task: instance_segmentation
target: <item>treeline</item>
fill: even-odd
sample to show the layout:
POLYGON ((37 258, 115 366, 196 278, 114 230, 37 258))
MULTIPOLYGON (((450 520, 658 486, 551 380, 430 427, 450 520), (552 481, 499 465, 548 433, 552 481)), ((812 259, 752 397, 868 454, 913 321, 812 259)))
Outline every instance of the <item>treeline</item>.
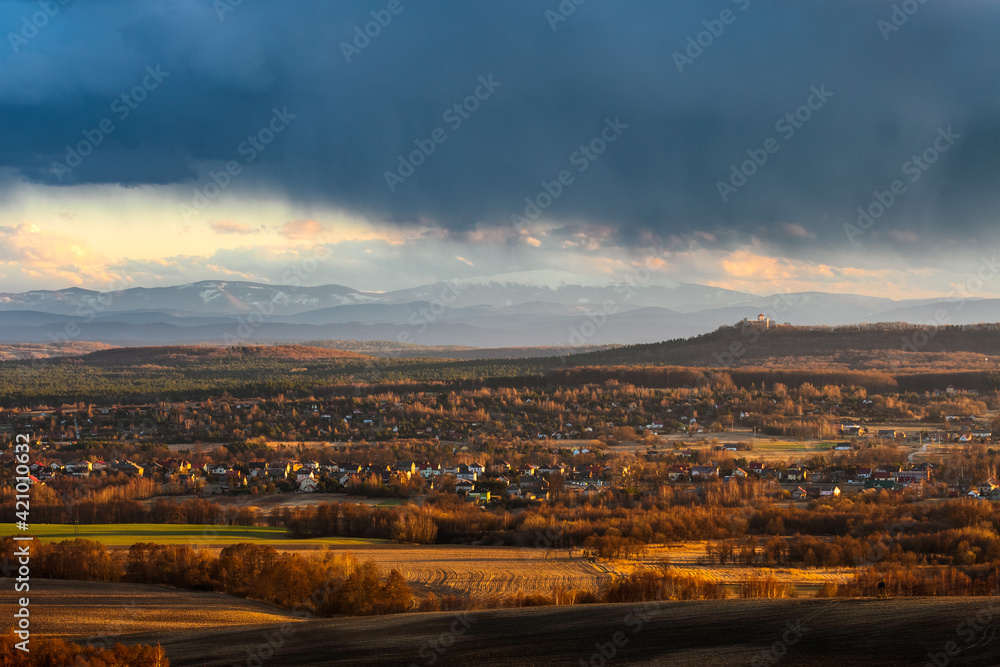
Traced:
POLYGON ((884 581, 889 596, 992 596, 1000 594, 1000 579, 995 566, 968 568, 945 566, 918 569, 895 566, 869 568, 855 573, 850 581, 842 585, 826 584, 819 592, 819 597, 868 597, 877 595, 879 581, 884 581))
MULTIPOLYGON (((688 387, 707 387, 730 384, 740 389, 750 389, 779 384, 796 387, 806 383, 818 386, 862 387, 873 393, 889 393, 899 391, 900 380, 896 376, 876 371, 830 370, 778 370, 763 368, 738 368, 721 370, 679 366, 650 366, 618 365, 614 366, 582 366, 560 369, 549 372, 545 377, 548 383, 560 386, 573 386, 601 383, 611 380, 640 386, 672 389, 688 387)), ((953 382, 945 382, 940 388, 953 382)))
POLYGON ((15 648, 19 640, 12 630, 0 636, 0 665, 7 667, 115 667, 139 665, 146 667, 169 667, 169 661, 162 647, 143 645, 127 646, 119 643, 107 648, 83 646, 79 644, 54 638, 34 637, 30 639, 29 652, 25 652, 15 648))
POLYGON ((1000 511, 991 503, 961 500, 928 505, 901 503, 896 499, 886 498, 886 503, 873 502, 861 503, 838 501, 806 509, 773 506, 748 514, 745 534, 708 544, 702 561, 707 564, 734 564, 743 566, 856 567, 886 564, 915 567, 955 566, 969 568, 1000 563, 1000 511))
MULTIPOLYGON (((806 507, 774 503, 767 485, 751 482, 740 484, 708 484, 690 492, 652 483, 647 494, 617 489, 588 499, 549 503, 517 512, 500 509, 485 511, 453 494, 432 493, 420 507, 410 503, 393 507, 331 502, 303 507, 277 507, 266 515, 256 508, 223 506, 200 497, 181 502, 120 500, 67 506, 32 505, 32 515, 38 523, 71 523, 78 515, 81 523, 162 523, 204 525, 264 525, 286 529, 290 538, 341 537, 370 538, 422 544, 478 544, 543 548, 583 548, 600 559, 642 558, 648 545, 703 540, 714 544, 705 557, 713 562, 768 566, 854 567, 874 560, 912 565, 977 565, 1000 561, 1000 505, 965 499, 915 504, 903 496, 882 492, 814 502, 806 507)), ((0 507, 0 520, 14 521, 12 503, 0 507)), ((633 484, 647 485, 640 473, 633 484)))
POLYGON ((965 389, 974 390, 985 393, 1000 389, 1000 374, 992 371, 959 371, 957 372, 923 373, 906 374, 897 376, 898 385, 901 392, 921 392, 939 390, 951 385, 965 389))
POLYGON ((560 358, 478 360, 464 361, 398 358, 388 359, 366 358, 359 355, 337 356, 330 354, 309 360, 308 369, 302 370, 303 361, 297 358, 275 357, 260 353, 240 354, 238 348, 227 349, 227 353, 191 356, 187 347, 173 359, 171 353, 161 353, 161 348, 144 348, 124 356, 114 349, 102 354, 41 360, 0 362, 0 407, 15 407, 39 404, 61 404, 82 401, 105 405, 114 403, 155 402, 168 395, 175 400, 203 400, 226 393, 238 398, 321 394, 335 386, 357 384, 363 387, 376 383, 392 386, 401 383, 476 383, 527 377, 539 377, 547 370, 562 365, 560 358))
MULTIPOLYGON (((110 552, 99 542, 76 539, 49 544, 35 544, 32 556, 32 576, 43 578, 167 585, 186 590, 215 591, 271 603, 281 607, 323 616, 403 613, 413 606, 412 590, 396 568, 384 573, 373 561, 360 561, 352 555, 326 551, 306 556, 296 553, 280 552, 269 546, 241 543, 223 548, 219 554, 190 547, 147 543, 134 544, 127 552, 110 552)), ((13 538, 3 538, 5 558, 14 551, 13 538)))
MULTIPOLYGON (((134 499, 95 500, 69 501, 60 504, 32 501, 31 512, 33 524, 104 524, 145 523, 202 524, 252 526, 265 525, 265 519, 261 511, 254 507, 223 506, 202 498, 193 498, 180 502, 161 498, 148 505, 134 499)), ((15 521, 14 512, 13 490, 5 490, 0 495, 0 521, 11 523, 15 521), (9 502, 4 502, 9 497, 9 502)))
MULTIPOLYGON (((419 611, 459 611, 515 607, 610 603, 653 603, 638 613, 655 613, 655 604, 681 600, 723 599, 733 597, 733 592, 708 576, 682 573, 668 566, 662 565, 657 567, 643 567, 625 575, 618 576, 597 591, 572 589, 556 586, 550 593, 520 594, 505 597, 496 595, 477 598, 465 595, 437 596, 430 594, 419 603, 419 611)), ((745 598, 791 597, 791 587, 770 576, 755 576, 740 585, 736 597, 745 598)))
POLYGON ((387 508, 348 503, 331 503, 295 508, 275 508, 267 520, 274 527, 286 527, 291 538, 331 537, 354 537, 387 539, 420 544, 473 542, 510 524, 514 521, 508 513, 496 514, 485 512, 455 496, 438 495, 432 497, 420 508, 410 505, 387 508))
POLYGON ((392 508, 373 507, 346 503, 330 503, 298 508, 276 508, 268 518, 269 525, 287 528, 290 537, 301 538, 339 536, 389 539, 417 543, 482 543, 495 545, 555 548, 580 547, 595 551, 603 558, 623 558, 641 554, 646 544, 690 540, 720 539, 745 534, 748 523, 745 513, 685 503, 635 503, 622 493, 621 502, 585 504, 575 506, 549 505, 516 514, 508 512, 485 512, 453 495, 441 494, 430 496, 421 508, 408 505, 392 508))

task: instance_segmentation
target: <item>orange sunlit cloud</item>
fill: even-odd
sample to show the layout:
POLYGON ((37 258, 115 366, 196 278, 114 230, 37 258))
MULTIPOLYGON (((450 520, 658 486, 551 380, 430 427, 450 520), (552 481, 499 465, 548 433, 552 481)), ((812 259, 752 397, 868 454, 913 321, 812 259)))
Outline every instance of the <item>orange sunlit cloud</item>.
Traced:
POLYGON ((216 234, 228 234, 247 235, 257 233, 259 230, 252 228, 249 224, 228 220, 212 221, 209 226, 216 234))
POLYGON ((281 234, 287 238, 292 239, 316 239, 327 230, 324 225, 316 220, 308 219, 300 219, 287 222, 281 229, 281 234))
POLYGON ((108 260, 103 254, 92 249, 85 240, 71 236, 47 231, 33 224, 22 223, 16 226, 0 227, 0 264, 5 278, 12 279, 19 274, 35 278, 55 279, 73 285, 81 285, 97 283, 108 283, 116 279, 116 275, 108 269, 108 260))

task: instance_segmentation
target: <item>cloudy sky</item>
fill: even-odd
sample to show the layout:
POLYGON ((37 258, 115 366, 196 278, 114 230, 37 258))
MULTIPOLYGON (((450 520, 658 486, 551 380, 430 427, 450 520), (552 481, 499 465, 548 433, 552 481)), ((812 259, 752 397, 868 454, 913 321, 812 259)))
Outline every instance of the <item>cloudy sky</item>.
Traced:
POLYGON ((908 298, 949 293, 1000 295, 1000 277, 969 282, 1000 247, 1000 3, 987 0, 952 2, 701 0, 434 0, 240 2, 233 0, 93 0, 63 3, 9 0, 0 9, 0 291, 171 285, 206 279, 345 284, 361 289, 388 290, 451 278, 550 268, 626 278, 643 265, 658 279, 703 283, 756 293, 815 290, 908 298))

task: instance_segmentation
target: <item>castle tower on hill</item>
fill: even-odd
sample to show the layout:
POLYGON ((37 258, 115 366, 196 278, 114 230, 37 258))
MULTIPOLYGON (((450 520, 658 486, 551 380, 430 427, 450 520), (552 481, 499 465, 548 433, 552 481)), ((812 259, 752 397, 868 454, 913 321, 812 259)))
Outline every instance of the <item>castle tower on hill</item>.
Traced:
POLYGON ((759 314, 756 320, 750 320, 746 318, 739 323, 740 327, 747 328, 753 327, 756 328, 761 328, 765 330, 768 330, 770 326, 770 319, 763 314, 759 314))

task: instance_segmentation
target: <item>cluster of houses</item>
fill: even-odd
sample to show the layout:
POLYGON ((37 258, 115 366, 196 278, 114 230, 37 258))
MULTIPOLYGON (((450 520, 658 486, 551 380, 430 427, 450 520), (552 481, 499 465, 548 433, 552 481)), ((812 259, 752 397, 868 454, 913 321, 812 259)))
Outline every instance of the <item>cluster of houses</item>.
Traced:
POLYGON ((502 488, 509 497, 542 500, 549 498, 551 475, 556 474, 563 478, 563 489, 593 492, 603 487, 609 467, 596 465, 569 467, 562 464, 542 465, 524 464, 517 471, 517 483, 512 481, 512 467, 505 461, 499 461, 487 467, 477 463, 447 465, 407 461, 393 464, 355 463, 328 463, 288 461, 267 462, 259 461, 237 467, 221 464, 207 464, 203 470, 210 480, 228 481, 230 488, 239 488, 247 485, 252 479, 293 480, 301 492, 316 492, 321 475, 326 475, 346 487, 353 481, 366 481, 374 477, 386 484, 418 476, 428 480, 431 489, 438 487, 447 479, 454 479, 455 491, 479 502, 487 502, 502 488))
POLYGON ((197 479, 226 484, 229 489, 247 488, 255 481, 284 481, 293 484, 296 490, 309 493, 318 491, 322 478, 335 480, 345 487, 356 481, 370 481, 373 477, 385 485, 419 476, 427 481, 431 489, 453 484, 456 492, 478 502, 489 502, 499 491, 508 497, 532 500, 545 500, 549 498, 553 475, 558 476, 562 490, 592 493, 604 488, 611 468, 603 465, 523 464, 515 470, 507 461, 499 460, 487 466, 478 463, 446 464, 407 461, 390 464, 280 460, 276 461, 253 461, 242 464, 207 463, 198 469, 184 458, 171 458, 142 465, 131 460, 93 461, 75 461, 63 464, 34 462, 30 466, 32 481, 42 483, 59 476, 80 478, 101 473, 121 473, 139 477, 166 474, 186 486, 197 479))
POLYGON ((883 489, 891 491, 921 485, 931 480, 935 465, 926 461, 914 466, 910 469, 904 470, 898 465, 880 465, 874 468, 858 468, 856 475, 857 481, 864 484, 864 489, 883 489))
POLYGON ((584 465, 570 467, 560 463, 544 465, 524 464, 517 469, 517 484, 512 479, 514 470, 508 462, 501 460, 490 465, 488 471, 478 464, 462 465, 451 467, 426 463, 417 465, 418 474, 430 480, 432 489, 438 479, 449 475, 456 478, 455 491, 477 501, 488 502, 495 490, 503 490, 509 497, 530 500, 547 500, 550 495, 553 475, 561 480, 563 490, 590 493, 596 492, 605 486, 605 479, 610 471, 610 467, 597 465, 584 465), (491 473, 490 477, 484 478, 483 473, 491 473))
MULTIPOLYGON (((96 461, 92 462, 80 460, 64 464, 54 463, 45 464, 37 461, 30 464, 29 468, 36 481, 47 482, 58 476, 65 476, 78 478, 87 477, 96 472, 121 473, 132 476, 150 475, 158 465, 144 466, 129 460, 96 461)), ((190 472, 190 463, 187 463, 187 468, 183 471, 173 468, 172 472, 190 472)))
MULTIPOLYGON (((167 475, 185 485, 201 480, 225 483, 229 489, 246 488, 256 481, 282 482, 301 492, 309 493, 319 491, 324 480, 335 480, 345 488, 356 482, 370 483, 375 480, 390 485, 419 477, 427 481, 428 487, 450 489, 476 503, 486 503, 499 497, 547 501, 555 491, 589 494, 599 493, 613 476, 611 466, 599 464, 523 464, 514 468, 507 461, 498 460, 486 465, 478 463, 447 464, 405 461, 390 464, 280 460, 276 461, 254 461, 240 464, 208 463, 198 469, 184 458, 171 458, 142 464, 129 460, 93 461, 74 461, 63 464, 35 462, 29 465, 32 481, 43 483, 58 476, 83 477, 101 473, 121 473, 131 476, 154 476, 167 475)), ((669 482, 684 483, 718 480, 730 483, 746 479, 773 480, 785 486, 793 499, 832 498, 840 496, 844 485, 863 486, 864 490, 898 491, 927 484, 932 480, 936 465, 925 461, 904 469, 900 465, 883 464, 872 467, 858 467, 852 471, 834 467, 811 470, 799 465, 775 467, 759 460, 731 470, 722 468, 714 462, 701 464, 680 462, 669 466, 666 472, 669 482)), ((1000 482, 988 480, 966 492, 969 496, 1000 501, 1000 482)), ((695 450, 671 451, 680 459, 696 457, 695 450)), ((666 453, 650 450, 650 458, 666 453)))
MULTIPOLYGON (((991 427, 983 423, 973 415, 962 416, 946 415, 945 422, 948 428, 944 430, 937 430, 929 431, 924 435, 908 434, 904 431, 893 429, 870 429, 865 426, 852 423, 838 423, 838 429, 841 435, 854 438, 873 438, 883 440, 905 440, 908 436, 911 441, 923 439, 935 442, 986 442, 993 439, 993 433, 991 427)), ((838 443, 837 450, 854 448, 850 443, 838 443)))
POLYGON ((967 494, 969 497, 995 501, 1000 500, 1000 483, 995 479, 992 478, 979 484, 978 487, 968 491, 967 494))
POLYGON ((751 478, 774 480, 782 484, 796 485, 791 491, 793 499, 820 497, 838 497, 842 491, 837 484, 863 484, 865 489, 883 489, 893 491, 920 485, 930 481, 935 465, 930 463, 920 463, 905 471, 896 465, 879 465, 874 468, 858 467, 853 480, 847 480, 846 471, 839 469, 812 471, 799 465, 777 468, 760 461, 748 463, 745 469, 739 467, 723 473, 718 465, 712 463, 705 465, 674 464, 667 469, 668 479, 673 482, 691 482, 718 479, 728 482, 751 478), (813 485, 799 486, 799 484, 813 480, 813 485))

